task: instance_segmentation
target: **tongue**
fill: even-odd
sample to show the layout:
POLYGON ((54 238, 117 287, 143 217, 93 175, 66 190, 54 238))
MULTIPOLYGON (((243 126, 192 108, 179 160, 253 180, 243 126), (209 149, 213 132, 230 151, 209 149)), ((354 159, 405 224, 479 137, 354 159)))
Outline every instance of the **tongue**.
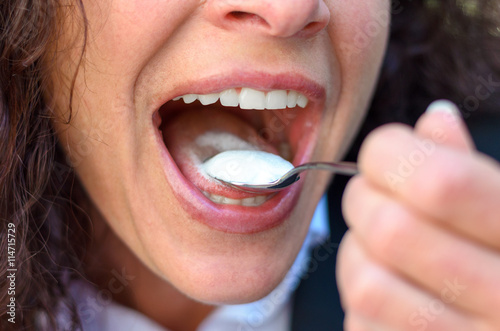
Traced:
POLYGON ((261 138, 255 128, 232 113, 215 109, 213 110, 187 110, 170 120, 162 129, 164 141, 169 152, 184 176, 196 186, 205 191, 212 193, 219 193, 223 189, 214 187, 215 183, 202 169, 203 162, 217 154, 230 150, 248 150, 261 151, 278 154, 276 148, 261 138))

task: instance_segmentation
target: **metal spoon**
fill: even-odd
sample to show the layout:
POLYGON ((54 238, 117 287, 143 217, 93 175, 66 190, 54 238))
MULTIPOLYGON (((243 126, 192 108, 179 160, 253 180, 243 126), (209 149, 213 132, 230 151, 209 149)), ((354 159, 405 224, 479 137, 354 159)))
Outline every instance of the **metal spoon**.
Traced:
POLYGON ((226 181, 221 179, 215 178, 216 179, 223 184, 242 191, 253 193, 267 193, 279 191, 291 185, 300 179, 299 174, 304 171, 309 170, 326 170, 338 174, 352 176, 359 173, 356 163, 350 162, 340 162, 336 163, 324 162, 313 162, 300 165, 290 170, 279 179, 269 183, 257 184, 250 184, 234 181, 226 181))

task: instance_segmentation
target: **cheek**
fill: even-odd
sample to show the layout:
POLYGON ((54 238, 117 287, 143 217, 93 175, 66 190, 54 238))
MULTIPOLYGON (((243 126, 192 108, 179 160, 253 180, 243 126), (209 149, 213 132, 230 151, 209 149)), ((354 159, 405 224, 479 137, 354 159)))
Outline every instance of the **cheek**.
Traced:
POLYGON ((337 71, 331 74, 339 76, 339 98, 330 103, 322 122, 322 129, 318 151, 320 159, 338 159, 348 148, 367 110, 378 76, 387 42, 390 20, 390 4, 388 0, 376 0, 355 2, 344 0, 328 2, 332 18, 328 30, 335 57, 337 71), (332 151, 337 151, 337 155, 331 155, 332 151))
POLYGON ((377 67, 379 60, 385 49, 390 22, 390 5, 388 0, 373 0, 364 2, 357 2, 353 5, 351 1, 340 1, 333 6, 332 5, 333 19, 330 29, 330 34, 343 70, 348 71, 350 75, 353 72, 374 71, 367 68, 377 67))
POLYGON ((147 62, 150 56, 162 48, 176 29, 181 26, 199 5, 199 1, 189 0, 171 0, 167 1, 149 0, 103 0, 101 1, 86 1, 85 6, 86 15, 90 25, 86 54, 87 61, 97 68, 104 68, 105 73, 112 75, 123 75, 124 71, 137 74, 147 62))

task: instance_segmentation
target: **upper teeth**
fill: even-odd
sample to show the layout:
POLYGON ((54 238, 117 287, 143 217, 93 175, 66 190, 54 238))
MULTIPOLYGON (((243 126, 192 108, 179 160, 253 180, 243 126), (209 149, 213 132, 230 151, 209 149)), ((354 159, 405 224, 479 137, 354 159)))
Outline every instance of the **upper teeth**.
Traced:
POLYGON ((220 98, 221 105, 229 107, 239 107, 242 109, 256 109, 260 110, 267 109, 278 109, 293 108, 297 106, 304 108, 308 105, 308 100, 304 95, 295 91, 276 90, 265 92, 249 88, 241 88, 240 92, 236 89, 231 89, 225 90, 219 93, 205 94, 188 94, 174 98, 174 102, 182 98, 185 103, 188 104, 198 100, 204 105, 212 104, 217 102, 220 98))

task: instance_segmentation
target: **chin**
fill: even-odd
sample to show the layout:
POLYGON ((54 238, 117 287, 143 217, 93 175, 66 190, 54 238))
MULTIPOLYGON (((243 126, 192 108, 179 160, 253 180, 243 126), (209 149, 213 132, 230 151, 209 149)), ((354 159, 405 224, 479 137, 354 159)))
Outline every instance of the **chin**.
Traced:
MULTIPOLYGON (((294 262, 308 229, 309 220, 315 208, 313 204, 308 208, 310 216, 305 216, 305 209, 298 212, 292 211, 291 215, 280 225, 268 230, 249 234, 234 234, 226 233, 220 234, 217 230, 207 232, 203 230, 189 233, 191 237, 201 241, 203 245, 194 245, 188 244, 180 249, 184 254, 169 255, 168 259, 162 259, 163 255, 151 256, 155 261, 154 267, 163 278, 187 296, 197 301, 216 305, 249 303, 262 298, 270 293, 284 278, 294 262), (287 223, 299 225, 288 227, 287 223)), ((172 246, 164 249, 172 250, 172 246)))
MULTIPOLYGON (((188 284, 180 283, 174 284, 178 289, 190 298, 203 303, 215 305, 242 304, 256 301, 266 296, 283 280, 287 270, 286 268, 270 266, 266 261, 263 262, 247 271, 240 270, 229 272, 224 268, 224 274, 219 270, 206 270, 202 275, 193 273, 188 284), (267 265, 268 268, 262 267, 267 265)), ((188 272, 183 275, 187 276, 188 272)))

